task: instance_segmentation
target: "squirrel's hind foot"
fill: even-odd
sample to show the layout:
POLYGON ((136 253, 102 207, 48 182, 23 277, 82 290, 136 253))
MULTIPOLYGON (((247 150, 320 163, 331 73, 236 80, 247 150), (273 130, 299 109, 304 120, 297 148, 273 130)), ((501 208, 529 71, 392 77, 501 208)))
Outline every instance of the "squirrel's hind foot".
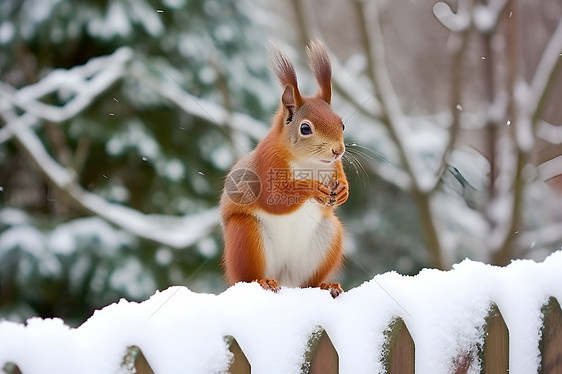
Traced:
POLYGON ((320 284, 319 288, 323 290, 328 290, 333 298, 337 297, 344 292, 343 289, 339 283, 324 283, 320 284))

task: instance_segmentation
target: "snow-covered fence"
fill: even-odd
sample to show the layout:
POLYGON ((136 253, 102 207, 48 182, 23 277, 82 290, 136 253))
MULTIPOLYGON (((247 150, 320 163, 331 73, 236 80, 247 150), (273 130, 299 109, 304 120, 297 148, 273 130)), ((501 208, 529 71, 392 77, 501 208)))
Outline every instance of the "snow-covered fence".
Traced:
POLYGON ((504 269, 466 260, 450 271, 425 270, 413 278, 390 272, 379 276, 333 300, 327 292, 316 289, 283 289, 277 294, 263 290, 256 284, 239 284, 218 295, 193 293, 184 287, 172 287, 141 303, 122 301, 95 312, 91 318, 75 330, 57 319, 31 319, 24 325, 5 321, 0 323, 0 367, 8 374, 61 373, 274 373, 507 373, 562 373, 562 317, 559 302, 562 296, 562 250, 540 263, 528 260, 514 262, 504 269))

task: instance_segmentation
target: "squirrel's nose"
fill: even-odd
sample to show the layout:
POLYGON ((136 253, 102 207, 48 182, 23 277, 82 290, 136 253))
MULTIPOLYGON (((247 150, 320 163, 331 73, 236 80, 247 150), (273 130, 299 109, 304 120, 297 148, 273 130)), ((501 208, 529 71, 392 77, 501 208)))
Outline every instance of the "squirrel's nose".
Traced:
POLYGON ((335 159, 336 157, 336 159, 340 157, 343 153, 344 152, 343 149, 336 149, 332 148, 332 152, 334 156, 335 159))

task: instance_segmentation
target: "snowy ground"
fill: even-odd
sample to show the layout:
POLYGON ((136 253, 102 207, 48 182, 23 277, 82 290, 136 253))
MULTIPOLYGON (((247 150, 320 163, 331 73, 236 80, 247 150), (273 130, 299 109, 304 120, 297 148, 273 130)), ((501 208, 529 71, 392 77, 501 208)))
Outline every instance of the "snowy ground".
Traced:
MULTIPOLYGON (((255 284, 239 284, 218 295, 193 293, 184 287, 172 287, 139 304, 123 300, 98 311, 77 329, 71 329, 61 320, 30 319, 25 325, 0 321, 0 368, 7 362, 15 362, 24 374, 45 373, 118 373, 128 346, 139 345, 155 373, 214 373, 227 370, 230 355, 223 336, 230 335, 235 337, 251 363, 253 373, 299 373, 308 338, 318 324, 325 328, 339 353, 340 373, 377 373, 383 370, 380 361, 385 329, 396 315, 403 318, 416 344, 416 373, 448 373, 450 364, 457 355, 476 350, 476 344, 482 342, 482 325, 492 301, 498 305, 510 332, 510 373, 535 373, 539 364, 538 342, 540 338, 541 308, 551 295, 562 301, 562 250, 550 256, 542 264, 527 260, 514 262, 505 269, 468 261, 456 265, 452 271, 425 270, 415 277, 402 276, 393 272, 380 275, 334 300, 327 292, 314 289, 283 289, 277 294, 265 291, 255 284)), ((478 372, 476 362, 469 372, 478 372)))

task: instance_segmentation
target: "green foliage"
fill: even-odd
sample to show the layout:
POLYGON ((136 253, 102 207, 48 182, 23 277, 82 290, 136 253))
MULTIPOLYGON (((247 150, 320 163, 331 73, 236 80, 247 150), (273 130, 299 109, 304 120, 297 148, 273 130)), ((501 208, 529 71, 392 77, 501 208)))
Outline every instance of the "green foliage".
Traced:
MULTIPOLYGON (((0 4, 0 80, 18 88, 37 82, 56 68, 66 69, 86 63, 91 58, 112 53, 119 47, 128 46, 134 50, 134 60, 161 80, 172 81, 197 96, 220 103, 230 109, 267 119, 276 100, 262 89, 274 85, 263 56, 265 42, 248 18, 248 4, 239 1, 133 0, 90 1, 84 0, 8 0, 0 4)), ((209 237, 189 248, 178 250, 141 240, 81 211, 48 185, 24 153, 9 141, 0 144, 1 206, 14 208, 0 210, 0 316, 21 320, 33 315, 62 317, 71 322, 84 320, 94 309, 123 297, 140 300, 169 285, 185 283, 196 289, 215 291, 224 286, 220 272, 220 237, 218 229, 209 237)), ((77 116, 61 124, 45 123, 36 131, 52 156, 65 167, 73 169, 82 187, 112 202, 126 205, 145 213, 180 215, 195 213, 216 206, 225 173, 234 158, 228 133, 214 124, 214 117, 203 120, 186 114, 135 79, 128 77, 119 81, 77 116)), ((64 105, 72 96, 63 93, 43 97, 43 102, 53 105, 64 105)))

